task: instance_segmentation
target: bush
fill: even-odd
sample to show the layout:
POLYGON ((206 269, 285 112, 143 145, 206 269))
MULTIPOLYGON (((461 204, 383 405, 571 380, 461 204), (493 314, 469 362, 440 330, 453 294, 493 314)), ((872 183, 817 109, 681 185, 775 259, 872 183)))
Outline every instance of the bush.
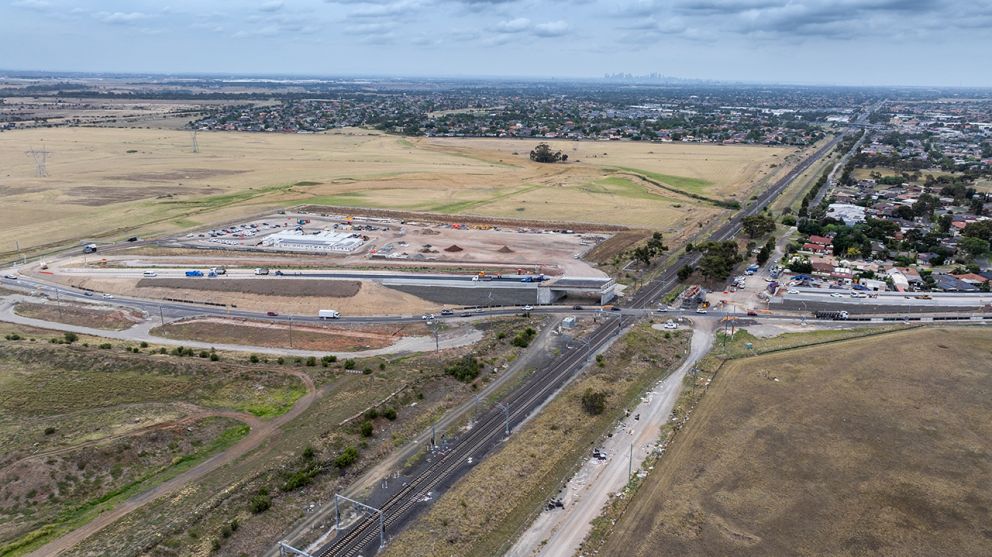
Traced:
POLYGON ((530 344, 537 332, 531 327, 527 327, 524 331, 519 332, 510 343, 514 346, 525 348, 530 344))
POLYGON ((278 357, 276 361, 278 363, 276 364, 282 365, 285 363, 285 359, 282 357, 278 357))
POLYGON ((306 359, 306 361, 305 365, 309 367, 315 367, 317 362, 317 361, 316 357, 312 356, 311 356, 306 359))
POLYGON ((365 418, 368 420, 374 420, 379 417, 379 413, 377 409, 375 408, 371 408, 365 412, 365 418))
POLYGON ((604 391, 594 391, 589 387, 583 394, 581 398, 581 402, 584 410, 590 415, 594 416, 602 414, 605 410, 608 393, 604 391))
POLYGON ((397 419, 397 412, 395 408, 390 407, 385 409, 382 414, 387 420, 393 421, 397 419))
POLYGON ((361 436, 368 438, 373 436, 374 430, 374 423, 370 420, 364 420, 360 426, 360 432, 361 436))
POLYGON ((23 338, 21 336, 15 333, 13 333, 5 335, 5 339, 8 340, 15 341, 20 340, 23 338))
POLYGON ((149 345, 146 341, 142 341, 140 344, 140 347, 143 348, 148 348, 149 346, 149 345))
POLYGON ((356 363, 355 360, 351 359, 347 359, 344 363, 344 369, 348 370, 352 370, 356 367, 356 363))
POLYGON ((596 363, 598 367, 604 367, 605 363, 604 362, 604 356, 601 354, 597 354, 595 358, 596 363))
POLYGON ((259 357, 255 354, 251 354, 249 358, 249 362, 254 364, 255 363, 259 363, 259 357))
POLYGON ((308 460, 312 460, 316 457, 316 453, 315 449, 311 446, 307 446, 304 450, 301 455, 303 459, 308 460))
POLYGON ((158 351, 159 354, 163 354, 163 355, 167 353, 167 351, 165 347, 160 347, 158 351))
POLYGON ((211 352, 209 357, 210 361, 218 361, 219 359, 219 355, 214 352, 211 352))
POLYGON ((337 362, 337 358, 338 359, 336 355, 326 355, 321 358, 321 362, 328 363, 333 363, 337 362))
POLYGON ((262 489, 254 496, 249 500, 249 510, 254 514, 259 514, 271 508, 271 498, 266 489, 262 489))
POLYGON ((52 426, 49 426, 45 428, 44 432, 45 436, 54 434, 56 432, 56 428, 52 426))
POLYGON ((66 343, 70 344, 74 343, 78 341, 78 335, 72 332, 65 332, 64 335, 64 339, 66 343))
POLYGON ((338 468, 343 470, 355 463, 358 459, 360 455, 358 449, 352 446, 348 446, 334 461, 334 465, 338 468))
POLYGON ((202 358, 207 359, 210 355, 209 351, 203 350, 199 353, 199 357, 202 358))
POLYGON ((451 376, 460 381, 465 382, 470 382, 477 378, 481 370, 481 365, 478 360, 473 355, 467 354, 461 358, 447 365, 444 369, 444 373, 451 376))
POLYGON ((108 350, 112 348, 112 345, 109 343, 103 343, 99 345, 99 349, 101 349, 108 350))

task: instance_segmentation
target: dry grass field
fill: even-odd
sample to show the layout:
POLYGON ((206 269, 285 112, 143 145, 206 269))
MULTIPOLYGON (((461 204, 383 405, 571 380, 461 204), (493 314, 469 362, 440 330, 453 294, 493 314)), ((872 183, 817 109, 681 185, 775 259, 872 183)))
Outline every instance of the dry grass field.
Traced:
POLYGON ((214 222, 237 219, 270 208, 308 202, 328 204, 571 221, 605 222, 664 229, 713 216, 717 208, 638 179, 635 174, 648 175, 672 187, 715 198, 742 197, 768 172, 778 170, 792 149, 758 147, 635 143, 627 142, 554 144, 571 155, 569 164, 543 165, 529 161, 526 154, 538 141, 402 138, 361 130, 315 135, 291 134, 200 133, 200 153, 192 153, 190 135, 183 131, 99 128, 26 129, 0 134, 0 232, 6 237, 0 256, 12 255, 15 240, 27 251, 56 248, 86 239, 118 240, 129 235, 172 232, 214 222), (49 150, 47 178, 36 177, 34 161, 24 153, 31 148, 49 150))
POLYGON ((978 328, 926 328, 737 360, 725 364, 679 438, 647 478, 599 554, 632 556, 675 555, 987 555, 992 553, 992 424, 989 420, 992 389, 992 333, 978 328))

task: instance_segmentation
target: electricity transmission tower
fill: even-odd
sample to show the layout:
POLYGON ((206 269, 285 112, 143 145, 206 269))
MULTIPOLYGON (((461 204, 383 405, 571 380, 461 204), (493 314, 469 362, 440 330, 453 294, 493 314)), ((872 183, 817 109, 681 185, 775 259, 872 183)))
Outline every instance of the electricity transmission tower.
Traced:
POLYGON ((195 130, 192 130, 192 153, 198 153, 199 151, 197 139, 197 130, 193 129, 195 130))
POLYGON ((33 158, 36 164, 36 173, 37 177, 47 177, 47 155, 51 153, 43 147, 40 149, 34 149, 28 150, 25 154, 33 158))

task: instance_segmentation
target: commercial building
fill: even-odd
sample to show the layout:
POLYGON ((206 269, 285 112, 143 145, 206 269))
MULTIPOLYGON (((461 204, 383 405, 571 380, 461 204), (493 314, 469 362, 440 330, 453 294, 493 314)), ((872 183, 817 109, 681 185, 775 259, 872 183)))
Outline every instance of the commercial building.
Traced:
POLYGON ((321 253, 349 253, 361 247, 364 243, 362 236, 358 234, 344 232, 324 231, 313 233, 305 233, 300 230, 284 230, 265 237, 262 241, 262 245, 282 250, 303 251, 321 253))

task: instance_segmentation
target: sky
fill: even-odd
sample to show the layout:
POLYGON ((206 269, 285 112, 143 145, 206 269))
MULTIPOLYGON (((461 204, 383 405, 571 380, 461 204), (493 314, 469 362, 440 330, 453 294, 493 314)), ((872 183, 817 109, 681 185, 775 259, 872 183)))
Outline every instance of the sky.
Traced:
POLYGON ((682 78, 756 82, 858 85, 992 86, 992 0, 255 0, 0 0, 0 68, 11 70, 115 72, 474 77, 595 78, 607 73, 660 74, 682 78))

